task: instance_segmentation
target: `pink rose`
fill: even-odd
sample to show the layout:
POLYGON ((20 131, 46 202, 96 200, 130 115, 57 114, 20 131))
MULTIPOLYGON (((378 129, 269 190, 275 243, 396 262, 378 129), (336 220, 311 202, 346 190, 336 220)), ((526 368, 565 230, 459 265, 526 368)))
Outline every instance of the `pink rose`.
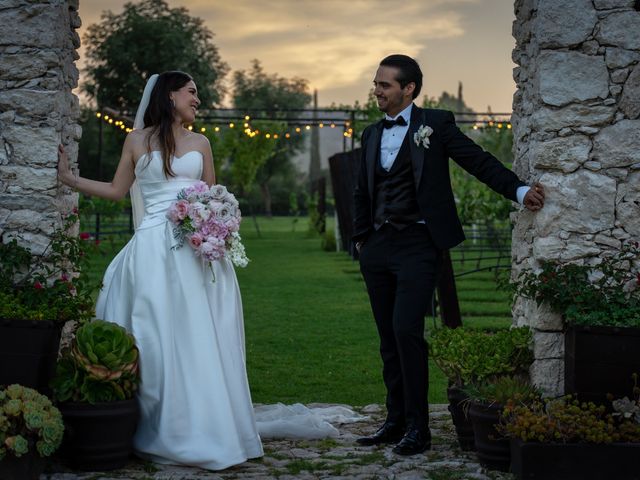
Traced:
POLYGON ((189 202, 186 200, 180 200, 175 203, 175 208, 177 216, 180 220, 182 220, 187 216, 189 209, 189 202))
POLYGON ((189 243, 191 247, 197 250, 201 245, 203 241, 203 236, 199 233, 196 232, 189 237, 189 243))

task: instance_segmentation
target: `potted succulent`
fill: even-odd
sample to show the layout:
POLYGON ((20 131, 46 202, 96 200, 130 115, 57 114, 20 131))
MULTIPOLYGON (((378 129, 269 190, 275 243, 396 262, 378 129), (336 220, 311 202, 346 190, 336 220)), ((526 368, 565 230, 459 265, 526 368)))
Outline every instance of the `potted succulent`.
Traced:
POLYGON ((100 471, 121 468, 126 462, 132 450, 132 442, 139 414, 137 400, 135 396, 139 382, 138 360, 139 354, 133 336, 117 324, 100 320, 94 320, 79 327, 69 348, 63 350, 52 384, 54 395, 64 419, 66 430, 61 454, 73 467, 83 470, 95 470, 100 471))
POLYGON ((16 384, 0 389, 0 479, 38 480, 44 466, 44 459, 54 453, 59 446, 63 437, 64 427, 61 414, 48 398, 33 389, 16 384))
POLYGON ((551 400, 534 402, 526 405, 510 403, 505 407, 501 431, 510 438, 511 454, 511 470, 519 479, 546 480, 599 480, 604 478, 639 479, 637 459, 640 454, 640 407, 637 388, 635 399, 631 400, 627 397, 613 401, 610 410, 604 405, 597 405, 592 402, 581 402, 569 396, 551 400))
POLYGON ((608 393, 620 398, 633 387, 630 380, 633 373, 640 373, 640 357, 637 353, 640 349, 640 274, 631 271, 640 267, 640 251, 637 243, 626 243, 615 255, 602 257, 597 265, 543 262, 539 271, 524 270, 514 282, 516 295, 535 300, 540 305, 544 303, 553 311, 562 314, 565 324, 565 392, 575 394, 579 399, 605 403, 608 393))
POLYGON ((474 437, 472 425, 463 407, 468 397, 463 388, 467 385, 500 375, 526 373, 533 359, 531 330, 527 327, 523 327, 500 330, 496 332, 487 332, 460 327, 455 329, 443 328, 438 329, 429 337, 429 346, 430 356, 445 375, 450 383, 447 391, 449 407, 460 445, 463 450, 472 450, 474 446, 474 437))
POLYGON ((62 326, 69 320, 84 321, 93 317, 94 303, 91 295, 93 288, 80 273, 86 261, 85 242, 72 233, 77 221, 77 213, 67 217, 62 228, 55 230, 48 245, 40 255, 19 244, 17 238, 0 242, 0 385, 16 383, 37 389, 43 393, 49 393, 48 384, 52 376, 59 347, 62 326))
POLYGON ((476 451, 481 464, 490 469, 508 471, 511 457, 509 441, 502 433, 499 428, 502 418, 502 412, 506 404, 526 405, 540 398, 540 392, 531 385, 528 378, 522 375, 500 375, 492 379, 488 379, 475 384, 470 384, 464 387, 464 392, 469 396, 468 407, 468 416, 472 424, 476 451))

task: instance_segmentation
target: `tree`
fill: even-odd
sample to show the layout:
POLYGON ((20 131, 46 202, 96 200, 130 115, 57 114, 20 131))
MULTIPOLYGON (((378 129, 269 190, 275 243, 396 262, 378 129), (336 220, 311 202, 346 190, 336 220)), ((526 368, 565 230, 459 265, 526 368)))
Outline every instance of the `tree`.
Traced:
MULTIPOLYGON (((275 120, 297 116, 296 112, 285 112, 276 110, 291 109, 302 109, 307 107, 312 99, 308 91, 308 84, 307 80, 297 77, 289 79, 273 74, 265 73, 259 61, 254 59, 251 67, 248 71, 242 70, 235 72, 233 78, 233 94, 232 99, 234 107, 240 110, 257 110, 262 115, 275 120)), ((260 186, 266 215, 271 215, 272 192, 271 188, 272 180, 278 176, 291 176, 293 169, 291 162, 292 156, 304 147, 302 135, 293 135, 289 139, 281 137, 273 140, 275 147, 272 153, 260 167, 256 174, 257 181, 260 186)))
POLYGON ((209 108, 219 103, 225 92, 222 81, 228 70, 227 64, 222 61, 217 48, 212 42, 213 33, 203 25, 203 19, 190 16, 186 7, 170 8, 166 0, 144 0, 139 3, 126 3, 122 13, 117 14, 107 11, 102 14, 100 23, 89 26, 83 40, 86 46, 87 64, 86 69, 87 79, 81 88, 101 106, 108 106, 120 110, 135 111, 142 93, 146 80, 151 74, 171 70, 182 70, 192 75, 197 84, 203 107, 209 108))

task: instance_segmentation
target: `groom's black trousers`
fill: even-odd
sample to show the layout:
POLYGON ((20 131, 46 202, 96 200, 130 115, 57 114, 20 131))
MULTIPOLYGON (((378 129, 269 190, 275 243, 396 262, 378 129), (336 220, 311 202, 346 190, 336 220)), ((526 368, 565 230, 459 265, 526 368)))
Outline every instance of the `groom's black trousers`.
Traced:
POLYGON ((425 224, 415 223, 399 231, 387 223, 368 237, 360 252, 360 267, 367 287, 371 305, 380 338, 380 351, 383 363, 383 377, 387 392, 387 421, 404 423, 408 426, 422 430, 428 428, 428 352, 424 334, 424 321, 426 313, 430 308, 441 263, 441 252, 435 247, 425 224))

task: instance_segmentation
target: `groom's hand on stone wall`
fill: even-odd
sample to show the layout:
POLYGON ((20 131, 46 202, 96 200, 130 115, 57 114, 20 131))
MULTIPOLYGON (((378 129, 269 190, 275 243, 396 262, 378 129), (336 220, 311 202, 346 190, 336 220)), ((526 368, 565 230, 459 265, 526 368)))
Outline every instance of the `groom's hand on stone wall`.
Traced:
POLYGON ((545 198, 544 187, 540 183, 536 182, 529 190, 525 195, 523 201, 524 205, 527 209, 531 211, 535 211, 539 210, 544 206, 544 202, 545 198))

